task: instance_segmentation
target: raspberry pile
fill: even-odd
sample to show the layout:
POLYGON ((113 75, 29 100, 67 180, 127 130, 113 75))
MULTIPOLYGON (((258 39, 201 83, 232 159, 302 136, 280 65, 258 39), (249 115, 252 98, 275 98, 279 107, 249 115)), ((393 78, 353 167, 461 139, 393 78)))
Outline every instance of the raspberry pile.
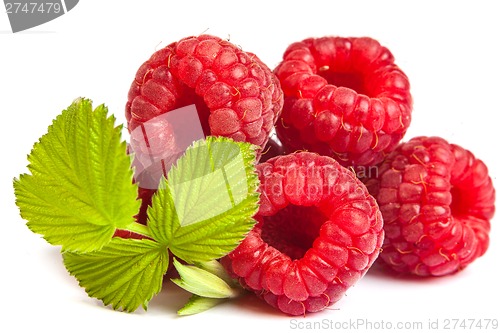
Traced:
MULTIPOLYGON (((126 106, 127 125, 131 132, 139 128, 145 133, 148 125, 149 137, 143 142, 131 141, 131 149, 136 153, 148 153, 153 158, 179 154, 181 140, 175 132, 190 131, 190 124, 174 123, 161 117, 183 107, 195 105, 203 135, 224 136, 258 145, 257 168, 260 181, 260 204, 255 226, 236 249, 220 260, 225 268, 241 285, 284 313, 294 315, 320 311, 341 299, 347 290, 367 272, 379 255, 386 266, 399 272, 424 276, 441 276, 459 271, 484 254, 488 248, 490 224, 495 208, 495 192, 486 165, 467 150, 437 137, 420 137, 401 143, 411 121, 413 103, 408 78, 396 64, 392 52, 372 38, 338 37, 310 38, 291 44, 284 53, 282 62, 272 71, 254 55, 225 40, 208 35, 181 39, 156 52, 139 69, 131 85, 126 106), (353 171, 373 165, 379 171, 371 178, 358 179, 353 171), (277 137, 269 138, 275 129, 277 137)), ((156 187, 140 187, 142 206, 136 220, 147 224, 147 209, 156 187)), ((164 165, 152 164, 155 173, 165 174, 164 165)), ((118 234, 121 238, 135 236, 118 234)))
POLYGON ((489 242, 490 220, 494 215, 495 192, 485 164, 474 156, 471 152, 437 137, 416 137, 401 145, 387 157, 380 167, 378 177, 368 181, 368 187, 379 203, 384 219, 384 226, 386 236, 381 257, 385 263, 398 272, 411 273, 422 276, 438 276, 450 274, 462 269, 486 252, 489 242))

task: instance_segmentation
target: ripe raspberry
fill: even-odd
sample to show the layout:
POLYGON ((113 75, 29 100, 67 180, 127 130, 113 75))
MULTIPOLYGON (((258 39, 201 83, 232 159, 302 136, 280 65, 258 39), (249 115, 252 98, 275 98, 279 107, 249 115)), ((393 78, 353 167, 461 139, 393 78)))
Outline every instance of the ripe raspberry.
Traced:
POLYGON ((488 247, 489 241, 490 220, 494 213, 495 192, 486 165, 469 151, 436 137, 417 137, 399 146, 394 152, 390 154, 380 167, 378 177, 367 182, 368 187, 379 203, 384 219, 384 227, 386 235, 381 258, 396 271, 424 276, 440 276, 453 273, 464 268, 473 261, 484 254, 488 247))
MULTIPOLYGON (((251 53, 243 51, 232 43, 210 35, 201 35, 197 37, 187 37, 171 44, 155 52, 138 70, 129 90, 126 114, 129 130, 133 131, 136 127, 156 117, 178 108, 195 104, 204 134, 230 137, 238 141, 246 141, 263 148, 268 140, 269 135, 281 111, 283 98, 279 82, 269 68, 260 61, 258 57, 251 53)), ((170 129, 166 123, 154 138, 149 138, 150 142, 156 142, 156 146, 169 146, 171 138, 170 129)))
POLYGON ((321 38, 311 38, 291 44, 284 53, 283 61, 278 65, 275 71, 281 83, 285 97, 282 120, 277 122, 277 134, 288 151, 307 150, 334 157, 344 166, 360 166, 375 165, 382 161, 384 155, 393 150, 405 134, 411 120, 412 100, 409 90, 410 85, 407 77, 394 63, 394 58, 390 51, 371 38, 354 38, 325 37, 321 38))
POLYGON ((342 167, 332 158, 306 152, 302 152, 273 158, 257 166, 261 183, 260 187, 261 195, 260 208, 256 218, 258 223, 239 246, 221 261, 230 273, 239 278, 241 284, 261 297, 269 304, 290 315, 296 315, 319 311, 340 299, 351 286, 363 276, 377 257, 383 240, 382 218, 375 200, 351 171, 342 167))
POLYGON ((242 50, 232 43, 210 35, 201 35, 182 39, 155 52, 138 70, 129 90, 126 108, 126 115, 129 131, 134 135, 134 130, 140 125, 145 138, 132 136, 131 145, 136 154, 150 154, 144 158, 135 160, 136 170, 148 171, 140 175, 136 174, 138 184, 142 187, 139 196, 144 201, 137 219, 144 224, 146 220, 145 212, 154 191, 162 174, 166 175, 165 161, 174 158, 192 142, 176 142, 186 140, 185 134, 180 132, 192 131, 194 127, 192 119, 170 121, 167 117, 158 117, 194 103, 204 135, 226 136, 238 141, 246 141, 261 147, 257 152, 259 158, 282 108, 283 94, 278 80, 269 68, 253 54, 242 50))

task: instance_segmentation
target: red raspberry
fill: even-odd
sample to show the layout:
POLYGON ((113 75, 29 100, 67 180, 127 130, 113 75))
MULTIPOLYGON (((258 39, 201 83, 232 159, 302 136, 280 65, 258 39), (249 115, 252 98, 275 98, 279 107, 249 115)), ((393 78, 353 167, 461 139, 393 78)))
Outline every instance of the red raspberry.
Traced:
POLYGON ((367 182, 367 186, 377 199, 384 218, 384 227, 386 235, 381 258, 396 271, 424 276, 440 276, 453 273, 464 268, 473 261, 484 254, 488 247, 489 241, 490 220, 494 214, 495 191, 488 173, 486 165, 469 151, 436 137, 417 137, 401 145, 389 155, 380 167, 378 177, 367 182))
POLYGON ((377 257, 383 240, 382 218, 375 200, 352 172, 341 166, 332 158, 306 152, 302 152, 273 158, 257 166, 261 183, 260 187, 261 195, 260 208, 256 217, 258 223, 239 246, 221 261, 227 270, 238 278, 241 284, 261 297, 269 304, 288 314, 295 315, 319 311, 340 299, 350 287, 364 275, 377 257))
POLYGON ((390 51, 371 38, 356 38, 325 37, 321 38, 311 38, 291 44, 284 53, 283 60, 275 70, 283 88, 285 99, 281 123, 277 122, 277 134, 288 151, 307 150, 334 157, 344 166, 364 166, 378 164, 388 152, 392 151, 405 134, 411 120, 412 100, 409 90, 410 85, 407 77, 394 63, 394 58, 390 51))
MULTIPOLYGON (((138 70, 129 90, 126 114, 129 131, 133 130, 138 126, 156 117, 178 108, 195 104, 204 134, 230 137, 238 141, 246 141, 263 148, 268 140, 269 135, 282 109, 283 97, 279 82, 269 68, 260 61, 258 57, 251 53, 242 51, 239 47, 225 40, 209 35, 201 35, 197 37, 187 37, 171 44, 155 52, 138 70)), ((160 143, 171 138, 171 130, 168 125, 160 126, 165 131, 158 131, 157 137, 149 138, 150 142, 160 143)))
POLYGON ((138 218, 141 223, 146 223, 146 210, 162 174, 166 175, 168 167, 183 150, 194 140, 184 132, 195 132, 197 119, 187 118, 183 119, 163 117, 172 111, 194 104, 204 135, 219 135, 232 138, 237 141, 246 141, 261 147, 257 152, 259 158, 282 108, 283 94, 278 80, 271 70, 252 53, 242 51, 239 47, 225 40, 209 35, 181 39, 155 52, 138 70, 129 90, 126 108, 126 116, 129 130, 132 134, 131 145, 135 153, 136 181, 142 188, 138 196, 144 200, 138 218), (140 131, 134 131, 139 126, 140 131), (143 154, 138 158, 137 154, 143 154))

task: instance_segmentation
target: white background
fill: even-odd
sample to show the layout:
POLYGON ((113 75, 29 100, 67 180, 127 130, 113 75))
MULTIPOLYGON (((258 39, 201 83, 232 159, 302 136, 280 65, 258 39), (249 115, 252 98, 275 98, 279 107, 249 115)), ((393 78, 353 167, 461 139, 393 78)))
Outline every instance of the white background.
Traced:
POLYGON ((492 221, 491 246, 487 253, 462 272, 449 277, 428 279, 400 278, 373 269, 330 310, 297 318, 295 322, 250 296, 191 317, 178 318, 175 312, 189 296, 169 284, 151 303, 148 311, 139 310, 133 314, 115 312, 88 297, 62 266, 59 250, 28 230, 14 203, 12 179, 26 170, 26 157, 35 141, 44 133, 54 117, 77 97, 84 96, 93 99, 95 105, 105 103, 121 124, 125 121, 124 110, 128 89, 137 69, 155 50, 183 37, 208 32, 230 40, 244 49, 255 53, 272 68, 277 65, 287 45, 305 38, 329 35, 374 37, 393 52, 397 63, 409 77, 414 99, 413 121, 405 139, 418 135, 439 135, 472 151, 486 162, 496 186, 500 170, 498 117, 500 65, 498 6, 492 1, 448 1, 287 1, 108 1, 86 0, 81 2, 63 17, 21 33, 12 34, 7 17, 2 8, 0 16, 0 137, 3 151, 0 178, 2 239, 0 243, 0 331, 105 332, 133 332, 211 330, 234 332, 246 328, 269 332, 284 332, 306 324, 321 324, 332 332, 336 323, 346 325, 351 321, 367 320, 374 324, 403 321, 421 322, 426 331, 429 320, 462 319, 500 319, 498 304, 500 297, 497 269, 500 255, 500 234, 497 215, 492 221))

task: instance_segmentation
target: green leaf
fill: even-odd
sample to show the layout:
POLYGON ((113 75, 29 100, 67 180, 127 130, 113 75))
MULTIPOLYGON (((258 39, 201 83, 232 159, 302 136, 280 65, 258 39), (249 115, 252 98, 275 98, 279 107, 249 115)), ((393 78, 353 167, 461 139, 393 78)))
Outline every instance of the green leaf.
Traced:
POLYGON ((133 172, 129 157, 126 152, 126 143, 121 140, 121 126, 115 127, 115 120, 113 116, 107 117, 107 108, 101 105, 92 111, 92 101, 85 99, 77 99, 53 121, 47 132, 34 146, 28 158, 29 162, 28 168, 31 174, 22 174, 18 179, 14 179, 16 201, 22 217, 28 221, 27 226, 34 232, 42 235, 52 245, 62 245, 63 251, 88 252, 98 250, 108 243, 117 228, 124 228, 135 221, 133 217, 138 211, 141 202, 137 201, 137 186, 132 183, 133 172))
POLYGON ((174 200, 177 215, 181 226, 187 226, 204 221, 221 214, 225 214, 228 209, 237 205, 247 198, 249 191, 249 179, 247 179, 246 167, 250 164, 254 165, 255 157, 250 152, 252 146, 248 144, 238 143, 226 138, 207 137, 206 141, 198 141, 187 150, 185 154, 170 171, 167 176, 174 200), (248 159, 244 161, 245 154, 248 159))
POLYGON ((207 271, 195 266, 189 265, 182 265, 174 258, 173 263, 181 279, 170 279, 178 286, 196 295, 212 298, 230 298, 238 296, 239 294, 238 290, 231 287, 221 278, 207 271))
POLYGON ((228 285, 233 286, 239 286, 238 282, 234 279, 232 279, 220 262, 216 260, 210 260, 212 261, 202 262, 196 263, 196 266, 208 272, 217 276, 226 282, 228 285))
POLYGON ((161 290, 163 275, 167 272, 169 256, 166 247, 147 239, 138 240, 132 239, 113 238, 108 244, 99 251, 88 253, 79 253, 67 252, 63 253, 64 263, 70 274, 76 277, 79 282, 80 286, 84 287, 89 296, 99 299, 106 305, 111 305, 115 309, 121 309, 128 312, 134 311, 140 306, 147 310, 147 305, 151 298, 161 290))
POLYGON ((175 208, 174 202, 170 191, 170 187, 166 185, 165 179, 163 178, 160 183, 159 188, 162 190, 158 190, 153 197, 153 203, 148 209, 147 213, 148 215, 148 225, 152 238, 165 245, 169 245, 174 236, 175 230, 179 227, 179 223, 175 208))
POLYGON ((150 221, 149 225, 156 240, 168 246, 173 254, 189 263, 207 261, 221 257, 235 248, 255 224, 253 217, 258 209, 259 194, 257 190, 259 183, 255 170, 255 146, 222 137, 207 137, 206 139, 195 142, 177 162, 167 175, 167 179, 153 197, 152 204, 148 211, 150 221))
POLYGON ((208 298, 195 295, 192 295, 189 300, 177 313, 183 316, 196 314, 207 310, 225 301, 225 299, 215 298, 208 298))

